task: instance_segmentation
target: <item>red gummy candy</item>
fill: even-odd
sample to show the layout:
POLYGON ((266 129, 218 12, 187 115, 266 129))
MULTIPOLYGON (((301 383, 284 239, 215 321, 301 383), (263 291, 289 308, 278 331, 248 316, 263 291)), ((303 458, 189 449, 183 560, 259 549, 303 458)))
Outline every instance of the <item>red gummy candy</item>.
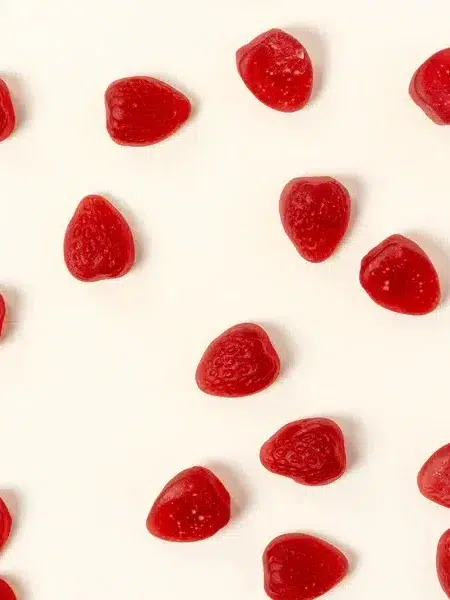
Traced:
POLYGON ((439 125, 446 125, 450 124, 450 47, 436 53, 424 62, 415 73, 412 79, 409 90, 410 95, 414 101, 425 113, 434 122, 439 125))
POLYGON ((8 540, 10 536, 12 528, 12 518, 8 508, 2 498, 0 498, 0 550, 4 547, 8 540))
POLYGON ((240 397, 249 395, 259 392, 271 385, 277 378, 280 371, 280 360, 266 332, 258 325, 250 323, 242 323, 234 326, 224 332, 208 346, 201 359, 196 372, 196 381, 199 388, 207 394, 225 397, 240 397))
POLYGON ((277 537, 268 545, 263 555, 264 577, 264 585, 267 595, 273 600, 312 600, 326 593, 339 583, 346 575, 348 571, 348 560, 341 551, 327 542, 311 535, 290 533, 277 537))
POLYGON ((332 420, 323 418, 309 418, 289 423, 276 432, 261 448, 260 457, 263 466, 272 472, 292 479, 298 483, 310 486, 315 486, 329 484, 341 477, 346 470, 346 453, 343 433, 339 426, 332 420))
POLYGON ((401 235, 397 234, 389 237, 373 249, 362 259, 360 273, 360 283, 369 296, 379 305, 395 312, 413 315, 423 315, 431 312, 436 309, 439 304, 441 295, 438 275, 428 256, 415 242, 401 235))
POLYGON ((297 39, 280 29, 272 29, 260 35, 237 51, 236 58, 238 71, 248 89, 253 93, 256 98, 266 105, 276 110, 284 112, 293 112, 302 109, 308 102, 311 96, 313 84, 313 70, 310 58, 305 48, 297 39))
POLYGON ((0 142, 8 138, 14 130, 16 122, 15 112, 10 93, 8 87, 4 81, 0 78, 0 142))
POLYGON ((436 558, 436 567, 439 581, 444 592, 450 599, 450 530, 447 530, 441 537, 438 543, 436 558))
POLYGON ((286 233, 302 257, 311 262, 322 262, 332 255, 346 233, 349 223, 351 207, 350 197, 346 188, 334 178, 328 177, 304 177, 291 180, 283 189, 280 200, 280 213, 282 224, 286 233))
POLYGON ((419 472, 418 477, 418 484, 420 492, 427 498, 432 501, 443 506, 450 508, 450 444, 447 444, 435 452, 425 463, 419 472))
POLYGON ((140 76, 134 76, 114 81, 107 89, 105 96, 107 130, 112 139, 120 145, 133 146, 144 146, 157 143, 165 139, 177 131, 187 120, 191 113, 191 104, 188 98, 168 84, 152 77, 140 76))
POLYGON ((4 298, 2 294, 0 294, 0 336, 2 335, 6 314, 6 304, 4 298))
POLYGON ((229 493, 221 482, 209 469, 196 466, 183 471, 174 477, 163 489, 154 503, 147 518, 147 529, 153 535, 164 540, 178 542, 191 542, 198 541, 211 537, 228 524, 231 514, 230 510, 231 501, 229 493))
POLYGON ((0 580, 0 600, 16 600, 16 596, 14 592, 7 582, 5 580, 1 579, 0 580))
POLYGON ((68 269, 73 276, 82 281, 94 281, 122 276, 129 272, 135 261, 135 248, 132 233, 125 219, 113 205, 103 197, 98 195, 91 195, 84 198, 78 206, 69 224, 65 235, 64 246, 64 257, 68 269))

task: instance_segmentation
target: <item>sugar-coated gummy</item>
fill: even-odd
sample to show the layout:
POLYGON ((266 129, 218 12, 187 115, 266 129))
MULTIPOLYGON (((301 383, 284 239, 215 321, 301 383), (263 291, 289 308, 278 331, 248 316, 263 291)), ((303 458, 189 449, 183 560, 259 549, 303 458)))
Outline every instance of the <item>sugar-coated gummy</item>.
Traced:
POLYGON ((273 600, 312 600, 324 594, 340 583, 347 573, 349 567, 347 558, 340 550, 324 540, 311 535, 299 533, 290 533, 275 538, 266 548, 263 555, 264 585, 267 595, 273 600))
POLYGON ((305 47, 295 37, 280 29, 272 29, 261 34, 237 51, 236 58, 238 71, 247 88, 251 91, 256 98, 269 107, 282 112, 293 112, 302 109, 310 99, 313 87, 313 69, 311 60, 305 47))
POLYGON ((191 103, 186 96, 168 84, 155 78, 144 76, 136 76, 120 79, 110 84, 105 94, 106 120, 107 131, 112 139, 120 145, 133 146, 144 146, 158 143, 175 133, 188 119, 191 113, 191 103))
POLYGON ((243 323, 231 327, 211 342, 203 354, 196 371, 196 381, 199 388, 205 393, 216 396, 229 397, 240 397, 249 395, 259 392, 271 385, 278 377, 280 370, 280 359, 268 335, 263 328, 256 324, 250 323, 243 323))
POLYGON ((203 540, 214 535, 229 522, 231 515, 231 498, 225 487, 212 471, 204 467, 195 466, 183 471, 170 480, 156 499, 147 518, 147 529, 154 536, 171 542, 193 542, 203 540))
POLYGON ((11 587, 4 579, 0 579, 0 600, 16 600, 16 595, 12 588, 11 587))
POLYGON ((7 506, 2 498, 0 498, 0 550, 4 547, 9 539, 11 533, 12 527, 12 519, 11 514, 7 506))
POLYGON ((78 206, 67 228, 64 241, 64 257, 67 268, 74 277, 82 281, 89 282, 122 276, 129 272, 135 262, 135 247, 132 233, 126 221, 119 211, 104 197, 97 195, 91 195, 84 198, 78 206))
POLYGON ((13 133, 16 123, 16 118, 15 111, 8 86, 7 85, 4 80, 0 79, 0 142, 5 140, 13 133))
POLYGON ((428 499, 445 507, 450 508, 450 443, 440 448, 429 457, 422 467, 419 472, 417 481, 420 492, 428 499))
POLYGON ((439 125, 446 125, 450 124, 450 48, 446 48, 435 53, 420 66, 415 73, 411 81, 409 91, 411 96, 414 101, 432 121, 439 125))

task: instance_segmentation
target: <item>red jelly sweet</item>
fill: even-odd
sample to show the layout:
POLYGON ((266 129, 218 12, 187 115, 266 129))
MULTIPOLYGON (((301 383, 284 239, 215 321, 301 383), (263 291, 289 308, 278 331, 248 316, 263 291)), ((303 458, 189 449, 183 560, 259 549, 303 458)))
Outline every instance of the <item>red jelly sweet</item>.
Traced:
POLYGON ((450 530, 447 530, 441 537, 438 543, 436 558, 436 565, 438 578, 442 588, 446 595, 450 598, 450 530))
POLYGON ((141 76, 135 76, 114 81, 107 89, 105 96, 107 130, 112 139, 120 145, 133 146, 144 146, 157 143, 165 139, 177 131, 187 120, 191 113, 191 104, 188 98, 167 83, 151 77, 141 76))
POLYGON ((369 296, 378 304, 383 307, 396 312, 413 315, 422 315, 432 312, 439 305, 441 294, 438 276, 434 267, 426 253, 413 241, 401 235, 396 234, 389 237, 373 249, 362 259, 360 273, 360 283, 369 296))
POLYGON ((289 423, 276 432, 262 447, 260 453, 261 462, 269 471, 292 479, 298 483, 310 486, 315 486, 329 484, 342 476, 346 469, 346 455, 344 437, 341 429, 334 421, 324 418, 309 418, 289 423))
POLYGON ((1 579, 0 580, 0 600, 16 600, 16 596, 14 592, 10 586, 5 580, 1 579))
POLYGON ((5 300, 2 294, 0 294, 0 336, 2 335, 6 314, 6 305, 5 300))
POLYGON ((14 130, 16 122, 15 112, 10 93, 7 84, 0 78, 0 142, 8 138, 14 130))
POLYGON ((427 498, 432 501, 443 506, 450 508, 450 444, 447 444, 435 452, 425 463, 419 472, 418 477, 418 484, 420 492, 427 498))
POLYGON ((286 233, 302 257, 311 262, 322 262, 333 254, 347 231, 350 219, 351 205, 350 197, 346 188, 334 178, 328 177, 304 177, 294 179, 287 184, 282 192, 280 200, 280 217, 286 233))
POLYGON ((276 538, 267 546, 263 556, 264 578, 264 585, 267 595, 273 600, 312 600, 326 593, 339 583, 346 576, 349 567, 347 558, 340 550, 323 540, 307 534, 289 533, 276 538))
POLYGON ((103 197, 98 195, 91 195, 84 198, 78 206, 67 228, 64 241, 64 257, 68 269, 73 276, 82 281, 94 281, 122 276, 129 272, 135 261, 135 248, 132 233, 125 219, 113 205, 103 197))
POLYGON ((415 73, 412 79, 409 90, 411 96, 415 103, 424 111, 427 116, 437 124, 442 125, 446 125, 450 124, 450 47, 436 53, 424 62, 415 73))
POLYGON ((8 540, 10 536, 12 528, 12 518, 8 508, 2 498, 0 498, 0 550, 4 547, 8 540))
POLYGON ((260 35, 237 51, 236 58, 238 71, 248 89, 253 93, 256 98, 266 105, 276 110, 284 112, 293 112, 302 109, 308 102, 312 94, 313 82, 313 67, 308 53, 302 44, 294 37, 280 29, 272 29, 260 35))
POLYGON ((234 326, 224 332, 208 346, 201 359, 196 372, 196 381, 199 388, 210 395, 226 397, 241 397, 259 392, 271 385, 276 379, 280 371, 280 359, 267 334, 261 326, 251 323, 242 323, 234 326))
POLYGON ((231 502, 230 495, 220 480, 209 469, 196 466, 183 471, 176 476, 166 485, 153 504, 147 519, 147 529, 153 535, 164 540, 176 542, 195 542, 211 537, 228 524, 231 515, 230 508, 231 502))

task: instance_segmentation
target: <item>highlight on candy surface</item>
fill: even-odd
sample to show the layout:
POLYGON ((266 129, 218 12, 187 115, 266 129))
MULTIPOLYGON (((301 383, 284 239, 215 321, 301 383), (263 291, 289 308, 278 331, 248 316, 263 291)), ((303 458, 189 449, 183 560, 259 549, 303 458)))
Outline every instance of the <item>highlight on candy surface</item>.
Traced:
POLYGON ((212 536, 228 524, 231 517, 231 500, 228 492, 222 483, 213 472, 204 467, 195 466, 181 472, 168 482, 153 504, 147 519, 147 529, 154 536, 171 542, 193 542, 203 540, 212 536))
MULTIPOLYGON (((5 546, 10 536, 12 528, 12 518, 9 509, 1 497, 0 499, 0 550, 5 546)), ((1 600, 1 595, 0 599, 1 600)))
POLYGON ((119 211, 104 197, 97 195, 91 195, 84 198, 78 206, 67 228, 64 241, 64 258, 68 269, 73 276, 82 281, 90 282, 104 279, 121 277, 130 271, 135 261, 135 246, 131 231, 126 221, 119 211))
POLYGON ((439 125, 446 125, 450 124, 450 48, 446 48, 436 53, 426 60, 418 69, 415 73, 412 79, 409 90, 410 95, 413 100, 425 113, 432 121, 439 125))
POLYGON ((441 537, 438 543, 436 557, 436 566, 438 578, 442 588, 446 595, 450 598, 450 530, 447 530, 441 537))
POLYGON ((205 393, 216 396, 229 397, 240 397, 249 395, 262 391, 273 383, 278 377, 280 370, 280 359, 267 333, 259 325, 251 323, 242 323, 229 328, 218 337, 208 346, 199 363, 196 373, 196 381, 199 388, 205 393))
POLYGON ((373 249, 362 259, 360 273, 360 282, 363 288, 374 301, 381 306, 395 312, 412 315, 424 315, 436 309, 440 302, 441 295, 439 279, 436 271, 428 256, 415 242, 401 235, 397 234, 389 237, 373 249))
POLYGON ((2 335, 6 314, 6 305, 4 297, 1 293, 0 296, 0 336, 2 335))
POLYGON ((135 76, 121 79, 110 84, 105 94, 106 122, 108 133, 115 142, 121 145, 132 146, 143 146, 155 144, 167 138, 177 131, 188 119, 191 113, 191 103, 186 96, 168 84, 155 78, 144 76, 135 76))
POLYGON ((421 493, 428 499, 445 507, 450 508, 450 444, 447 444, 436 451, 425 463, 419 472, 418 477, 418 486, 421 493))
POLYGON ((281 194, 279 206, 281 221, 286 233, 302 257, 311 262, 321 262, 327 259, 334 253, 344 236, 348 228, 351 210, 351 203, 348 191, 340 182, 333 178, 326 177, 303 177, 293 179, 286 185, 281 194))
POLYGON ((245 84, 257 99, 269 107, 282 112, 293 112, 302 109, 310 99, 313 87, 313 67, 307 51, 304 47, 295 37, 280 29, 272 29, 261 34, 237 51, 236 58, 238 71, 245 84))
POLYGON ((0 600, 16 600, 16 596, 14 592, 10 586, 4 579, 0 579, 0 600))
POLYGON ((310 535, 298 533, 289 533, 276 538, 268 545, 263 554, 264 582, 265 591, 272 600, 312 600, 324 594, 341 582, 348 572, 349 565, 346 556, 338 549, 324 540, 310 535))
POLYGON ((264 467, 273 473, 288 477, 301 484, 311 486, 317 486, 332 483, 343 475, 346 469, 346 455, 344 437, 341 429, 334 421, 324 418, 307 418, 287 424, 274 434, 262 447, 260 453, 260 459, 264 467))
POLYGON ((9 89, 7 85, 3 79, 0 79, 0 142, 8 138, 14 130, 16 123, 16 116, 9 89))

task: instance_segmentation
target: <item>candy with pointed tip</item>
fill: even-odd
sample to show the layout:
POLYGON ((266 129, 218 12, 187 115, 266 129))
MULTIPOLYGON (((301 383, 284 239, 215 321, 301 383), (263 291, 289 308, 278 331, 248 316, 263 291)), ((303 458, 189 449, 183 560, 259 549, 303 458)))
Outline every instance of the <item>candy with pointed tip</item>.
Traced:
POLYGON ((104 279, 121 277, 130 271, 135 261, 135 248, 132 233, 126 221, 119 211, 104 197, 97 195, 91 195, 84 198, 78 206, 67 228, 64 241, 64 258, 68 269, 73 276, 81 281, 90 282, 104 279))
POLYGON ((14 130, 16 122, 15 110, 12 101, 9 89, 6 83, 0 78, 0 142, 8 138, 14 130))
POLYGON ((240 397, 249 395, 259 392, 271 385, 277 378, 280 371, 280 359, 269 337, 261 326, 251 323, 243 323, 234 326, 225 331, 208 346, 201 359, 196 372, 196 381, 199 388, 207 394, 225 397, 240 397))
POLYGON ((236 58, 238 71, 245 84, 255 97, 267 106, 282 112, 293 112, 302 109, 308 102, 312 94, 313 82, 313 69, 311 60, 306 49, 295 37, 280 29, 273 29, 261 34, 237 51, 236 58))
POLYGON ((347 574, 349 566, 346 556, 338 549, 324 540, 311 535, 296 533, 291 533, 277 537, 267 546, 263 556, 264 578, 264 585, 267 595, 273 600, 312 600, 321 596, 337 585, 347 574))
POLYGON ((340 478, 346 470, 346 455, 344 437, 341 429, 334 421, 324 418, 307 418, 287 424, 274 434, 261 448, 260 457, 263 466, 273 473, 288 477, 301 484, 311 486, 316 486, 328 484, 340 478))
POLYGON ((133 146, 145 146, 155 144, 167 138, 177 131, 188 119, 191 113, 191 103, 186 96, 168 84, 155 78, 144 76, 135 76, 121 79, 110 84, 105 94, 106 118, 107 130, 112 139, 120 145, 133 146))
POLYGON ((228 524, 231 516, 231 500, 228 492, 220 480, 208 468, 196 466, 183 471, 170 480, 154 502, 147 519, 147 529, 154 536, 171 542, 193 542, 203 540, 212 536, 228 524))
POLYGON ((409 93, 413 100, 424 112, 432 121, 439 125, 446 125, 450 124, 450 48, 446 48, 436 53, 426 60, 418 69, 415 73, 410 84, 409 93))
POLYGON ((450 508, 450 443, 435 451, 422 467, 418 475, 418 486, 421 493, 430 500, 445 507, 450 508))
POLYGON ((436 309, 439 304, 441 296, 439 279, 436 271, 431 261, 424 251, 415 242, 401 235, 397 234, 389 237, 374 248, 362 259, 360 273, 360 282, 363 288, 372 299, 381 306, 392 311, 412 315, 423 315, 431 312, 436 309))
POLYGON ((293 179, 286 185, 281 194, 279 207, 282 224, 286 233, 301 256, 311 262, 322 262, 329 258, 336 250, 348 228, 351 209, 351 203, 348 191, 340 182, 333 178, 326 177, 303 177, 293 179))

